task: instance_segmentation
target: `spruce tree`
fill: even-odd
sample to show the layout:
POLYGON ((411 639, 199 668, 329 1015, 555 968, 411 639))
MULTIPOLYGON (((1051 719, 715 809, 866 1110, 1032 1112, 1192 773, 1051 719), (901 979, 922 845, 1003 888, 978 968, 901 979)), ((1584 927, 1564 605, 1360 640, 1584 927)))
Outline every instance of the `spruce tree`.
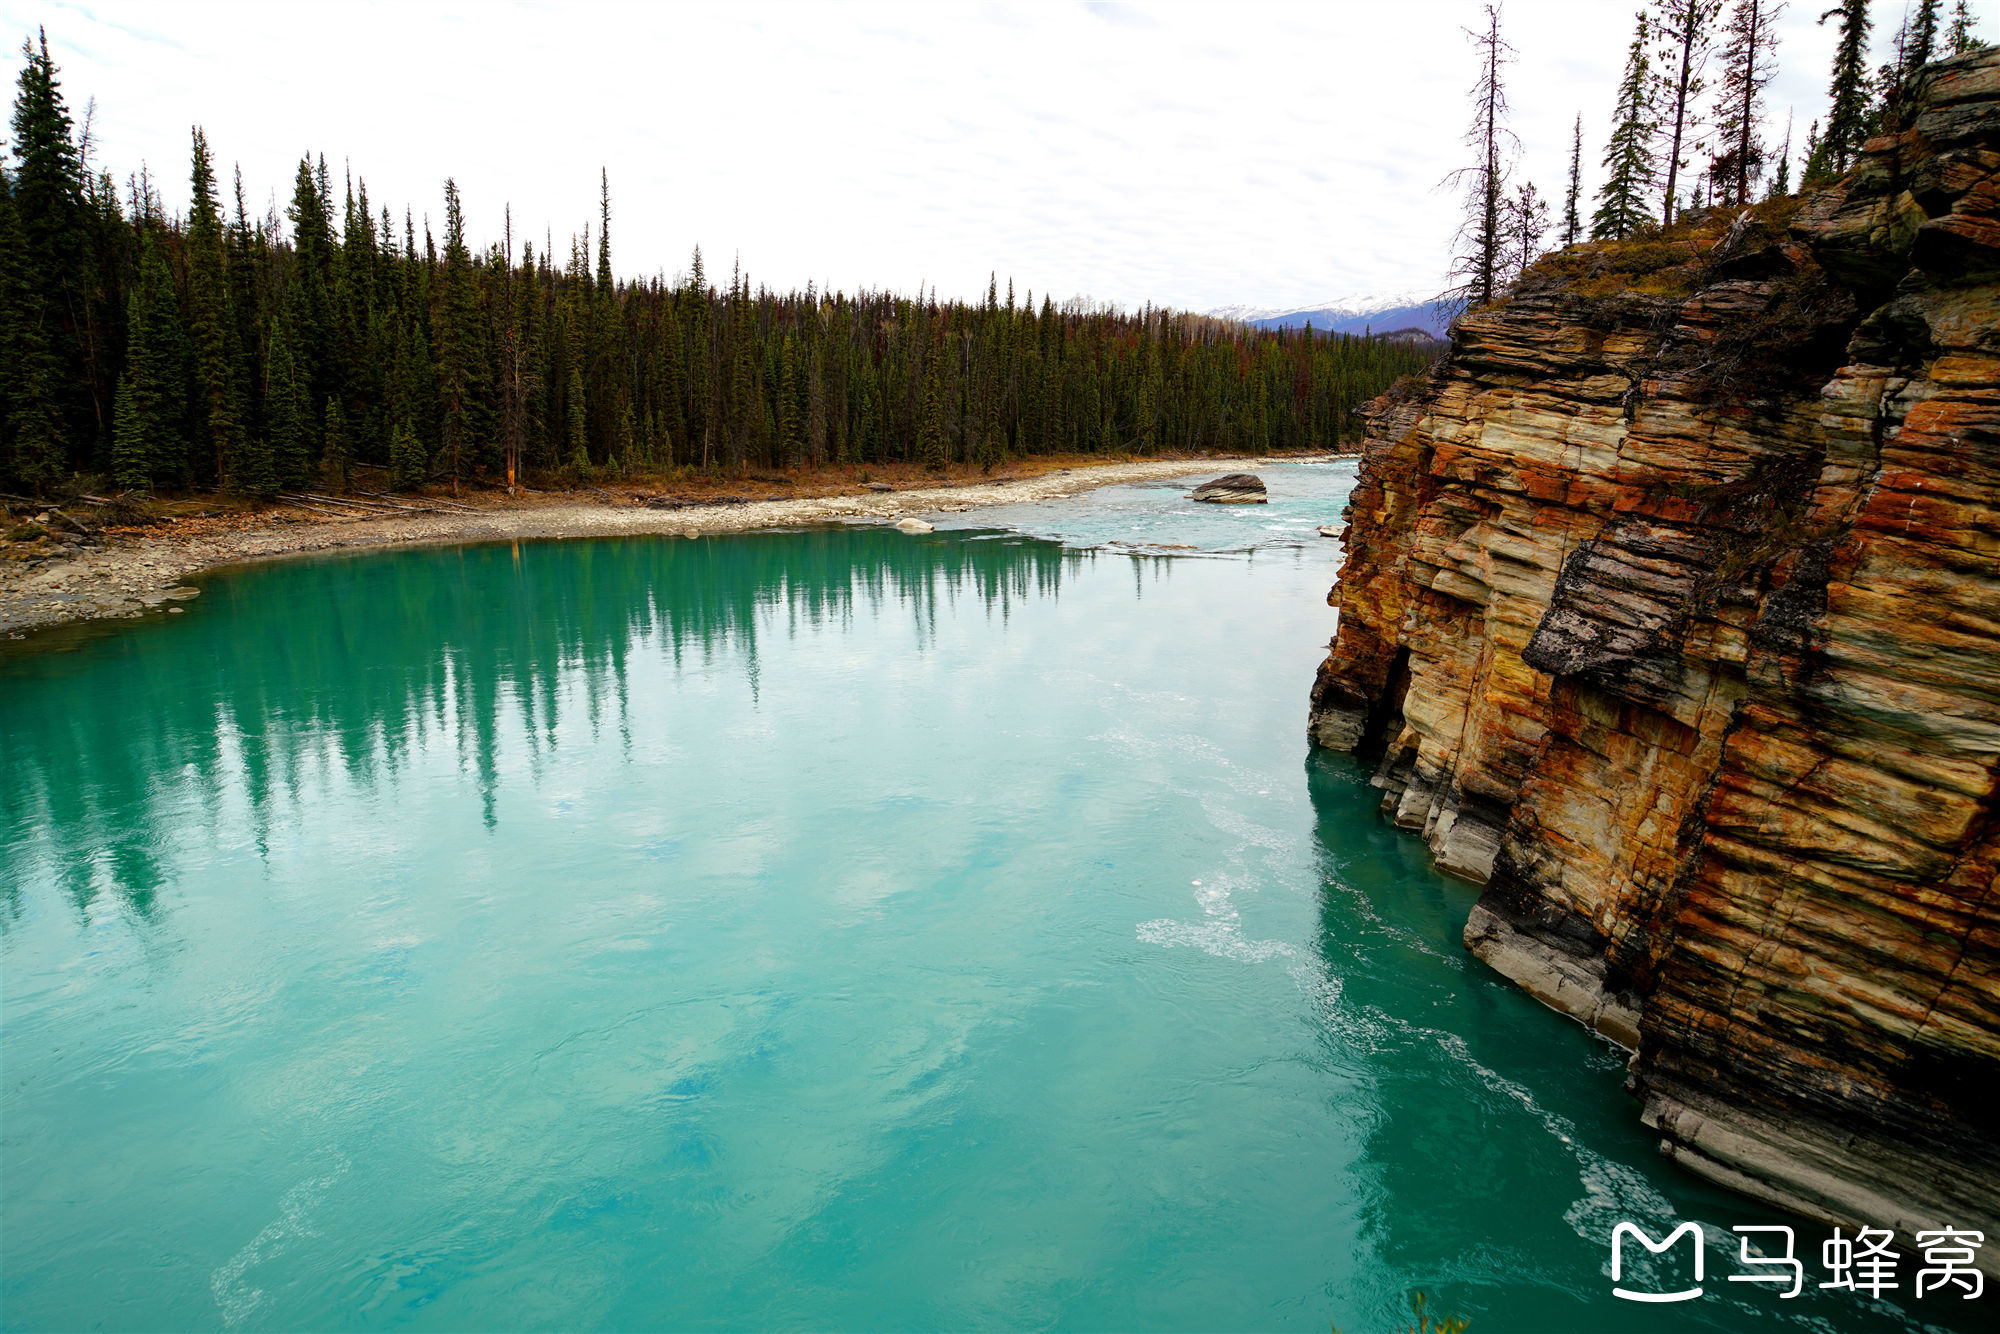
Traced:
POLYGON ((797 408, 799 384, 796 362, 795 340, 788 336, 782 340, 780 373, 778 382, 777 435, 778 466, 788 468, 795 466, 799 458, 801 439, 799 414, 797 408))
POLYGON ((1772 183, 1765 198, 1776 198, 1788 196, 1791 192, 1790 153, 1790 143, 1792 132, 1792 122, 1789 113, 1785 134, 1777 155, 1777 160, 1772 183))
POLYGON ((1579 112, 1575 121, 1567 187, 1562 220, 1562 245, 1565 249, 1576 244, 1582 235, 1582 223, 1580 215, 1581 189, 1581 151, 1582 147, 1581 116, 1579 112))
POLYGON ((1549 224, 1547 207, 1532 182, 1524 182, 1507 201, 1505 213, 1504 269, 1510 281, 1515 280, 1541 255, 1542 238, 1546 235, 1549 224))
POLYGON ((1917 0, 1917 8, 1909 17, 1902 62, 1906 80, 1937 57, 1942 0, 1917 0))
POLYGON ((1768 153, 1761 134, 1763 90, 1777 74, 1775 23, 1785 7, 1781 0, 1737 0, 1723 29, 1722 67, 1716 112, 1718 150, 1709 167, 1723 204, 1737 207, 1751 202, 1768 153))
POLYGON ((249 221, 240 166, 234 177, 234 214, 226 237, 227 259, 228 306, 235 330, 227 343, 231 353, 231 379, 235 398, 241 409, 241 430, 235 435, 239 457, 224 460, 221 482, 235 490, 255 491, 255 487, 239 486, 233 479, 240 468, 261 478, 269 472, 268 441, 263 432, 261 386, 263 378, 262 316, 260 312, 261 276, 270 266, 269 236, 249 221))
POLYGON ((225 479, 231 460, 241 452, 242 412, 236 380, 235 322, 230 308, 222 220, 208 144, 201 128, 192 131, 191 203, 187 231, 188 328, 194 349, 198 389, 196 417, 199 441, 218 481, 225 479))
POLYGON ((292 261, 285 282, 284 319, 291 346, 295 376, 306 403, 317 403, 343 387, 336 383, 332 321, 333 247, 323 159, 317 167, 310 156, 301 159, 295 177, 293 198, 286 212, 294 228, 292 261))
POLYGON ((348 438, 345 415, 338 398, 328 398, 325 407, 325 437, 321 457, 320 471, 322 486, 337 492, 347 490, 351 482, 352 453, 348 438))
POLYGON ((1866 67, 1868 36, 1871 26, 1867 0, 1839 0, 1818 20, 1823 24, 1837 15, 1840 19, 1840 32, 1829 85, 1830 107, 1826 120, 1803 173, 1803 184, 1812 188, 1844 174, 1852 164, 1867 137, 1871 99, 1866 67))
POLYGON ((581 368, 572 363, 569 376, 567 417, 568 465, 579 477, 587 479, 591 474, 591 462, 588 445, 588 421, 581 368))
POLYGON ((188 405, 188 351, 182 319, 157 227, 148 225, 142 244, 139 281, 128 297, 128 343, 126 365, 119 392, 128 398, 122 432, 115 428, 110 453, 113 474, 121 486, 136 487, 184 481, 188 471, 183 425, 188 405))
POLYGON ((1954 56, 1985 49, 1989 45, 1974 34, 1974 20, 1967 0, 1956 0, 1949 32, 1949 50, 1954 56))
POLYGON ((1485 26, 1465 33, 1479 51, 1480 73, 1472 91, 1474 115, 1464 141, 1475 157, 1474 164, 1451 173, 1446 183, 1464 189, 1465 214, 1454 242, 1455 249, 1446 297, 1459 306, 1485 306, 1497 296, 1504 243, 1503 208, 1507 171, 1519 143, 1503 123, 1508 110, 1501 69, 1513 59, 1513 49, 1499 34, 1499 7, 1490 3, 1485 6, 1485 26))
POLYGON ((310 414, 305 408, 303 376, 288 328, 273 324, 266 338, 271 349, 265 389, 273 484, 270 489, 253 492, 269 496, 279 489, 296 489, 307 484, 310 414))
POLYGON ((89 257, 84 170, 57 71, 43 31, 38 44, 25 42, 12 118, 13 152, 17 160, 10 184, 22 264, 19 278, 27 303, 24 316, 38 325, 47 372, 35 372, 36 392, 50 397, 58 421, 32 423, 25 438, 39 476, 50 478, 73 463, 88 462, 88 451, 105 433, 93 392, 92 360, 105 360, 90 338, 89 257), (53 447, 76 451, 52 467, 43 456, 53 447))
POLYGON ((28 262, 13 203, 13 187, 8 173, 0 162, 0 474, 31 490, 41 490, 56 481, 68 467, 67 431, 57 395, 58 369, 49 347, 46 330, 50 322, 44 298, 27 276, 28 262))
POLYGON ((828 457, 828 432, 825 363, 825 349, 822 341, 815 340, 807 372, 805 436, 810 466, 816 469, 824 466, 828 457))
POLYGON ((423 445, 408 422, 399 419, 392 429, 390 452, 391 486, 398 490, 413 490, 424 484, 427 472, 427 457, 423 445))
POLYGON ((1651 220, 1646 201, 1655 178, 1652 144, 1655 131, 1652 100, 1651 37, 1649 17, 1641 11, 1619 86, 1613 116, 1613 128, 1602 161, 1607 176, 1597 195, 1598 206, 1592 217, 1592 239, 1625 239, 1651 220))
POLYGON ((1722 0, 1654 0, 1654 28, 1656 43, 1655 97, 1660 114, 1660 134, 1664 142, 1665 175, 1661 211, 1663 224, 1670 226, 1680 208, 1676 196, 1680 170, 1688 166, 1702 137, 1700 102, 1707 85, 1705 68, 1713 46, 1714 24, 1722 0))
POLYGON ((442 448, 456 492, 472 446, 472 426, 478 412, 474 399, 479 373, 478 340, 481 318, 474 291, 471 258, 466 244, 461 202, 454 180, 448 179, 445 186, 446 230, 441 295, 436 325, 437 341, 436 371, 439 394, 442 448))
POLYGON ((934 340, 927 361, 921 423, 918 444, 918 461, 928 470, 943 471, 947 465, 948 453, 944 396, 943 339, 934 340))

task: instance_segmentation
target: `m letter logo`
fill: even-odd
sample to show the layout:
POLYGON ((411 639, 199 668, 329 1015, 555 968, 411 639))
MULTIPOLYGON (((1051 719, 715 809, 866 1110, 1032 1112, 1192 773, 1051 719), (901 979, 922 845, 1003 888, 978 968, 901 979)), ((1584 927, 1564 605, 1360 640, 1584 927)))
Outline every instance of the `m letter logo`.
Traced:
POLYGON ((1679 1291, 1663 1293, 1645 1293, 1614 1286, 1613 1295, 1628 1300, 1652 1303, 1678 1302, 1698 1298, 1704 1294, 1700 1284, 1704 1278, 1704 1237, 1700 1226, 1693 1222, 1684 1223, 1675 1229, 1662 1241, 1656 1243, 1635 1225, 1629 1222, 1620 1222, 1613 1231, 1611 1243, 1611 1277, 1615 1284, 1622 1280, 1622 1242, 1628 1235, 1654 1255, 1664 1254, 1685 1236, 1691 1239, 1693 1245, 1695 1286, 1679 1291))

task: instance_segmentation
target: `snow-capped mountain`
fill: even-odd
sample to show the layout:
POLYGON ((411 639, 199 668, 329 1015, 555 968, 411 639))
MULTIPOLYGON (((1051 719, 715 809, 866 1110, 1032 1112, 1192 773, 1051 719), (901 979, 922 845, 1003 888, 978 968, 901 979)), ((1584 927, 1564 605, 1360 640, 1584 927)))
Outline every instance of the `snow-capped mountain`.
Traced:
POLYGON ((1447 321, 1434 294, 1401 293, 1343 297, 1312 305, 1284 308, 1225 306, 1207 312, 1214 317, 1237 320, 1262 328, 1298 328, 1310 323, 1316 331, 1358 333, 1371 330, 1380 334, 1414 327, 1441 338, 1445 335, 1447 321))

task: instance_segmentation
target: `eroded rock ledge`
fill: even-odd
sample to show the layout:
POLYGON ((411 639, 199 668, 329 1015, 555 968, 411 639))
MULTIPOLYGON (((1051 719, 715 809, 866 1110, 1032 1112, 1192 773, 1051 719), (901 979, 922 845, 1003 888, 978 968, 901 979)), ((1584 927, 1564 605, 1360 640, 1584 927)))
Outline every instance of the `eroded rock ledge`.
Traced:
POLYGON ((1723 1184, 1812 1218, 1915 1230, 1950 1225, 2000 1236, 2000 297, 2000 57, 1988 52, 1932 67, 1910 129, 1872 142, 1856 172, 1828 192, 1699 220, 1668 238, 1576 248, 1539 264, 1506 301, 1462 320, 1449 357, 1426 384, 1375 404, 1335 599, 1342 622, 1313 688, 1310 731, 1318 745, 1380 752, 1385 811, 1427 840, 1441 868, 1485 886, 1465 933, 1471 950, 1545 1001, 1634 1051, 1628 1084, 1669 1155, 1723 1184))

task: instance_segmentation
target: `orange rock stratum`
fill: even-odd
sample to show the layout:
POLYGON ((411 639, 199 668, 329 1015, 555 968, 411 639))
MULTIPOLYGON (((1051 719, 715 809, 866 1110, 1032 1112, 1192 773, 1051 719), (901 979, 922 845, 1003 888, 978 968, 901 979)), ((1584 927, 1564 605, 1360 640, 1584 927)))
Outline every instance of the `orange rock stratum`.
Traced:
POLYGON ((1471 951, 1548 1003, 1634 1051, 1628 1084, 1667 1155, 1727 1186, 1814 1218, 1914 1232, 1946 1225, 2000 1233, 2000 54, 1984 52, 1931 67, 1905 130, 1873 141, 1852 175, 1817 195, 1700 215, 1661 237, 1577 247, 1539 263, 1503 302, 1467 315, 1430 380, 1376 402, 1349 519, 1338 632, 1312 690, 1310 733, 1320 746, 1379 752, 1385 812, 1427 840, 1440 867, 1484 886, 1464 934, 1471 951))

